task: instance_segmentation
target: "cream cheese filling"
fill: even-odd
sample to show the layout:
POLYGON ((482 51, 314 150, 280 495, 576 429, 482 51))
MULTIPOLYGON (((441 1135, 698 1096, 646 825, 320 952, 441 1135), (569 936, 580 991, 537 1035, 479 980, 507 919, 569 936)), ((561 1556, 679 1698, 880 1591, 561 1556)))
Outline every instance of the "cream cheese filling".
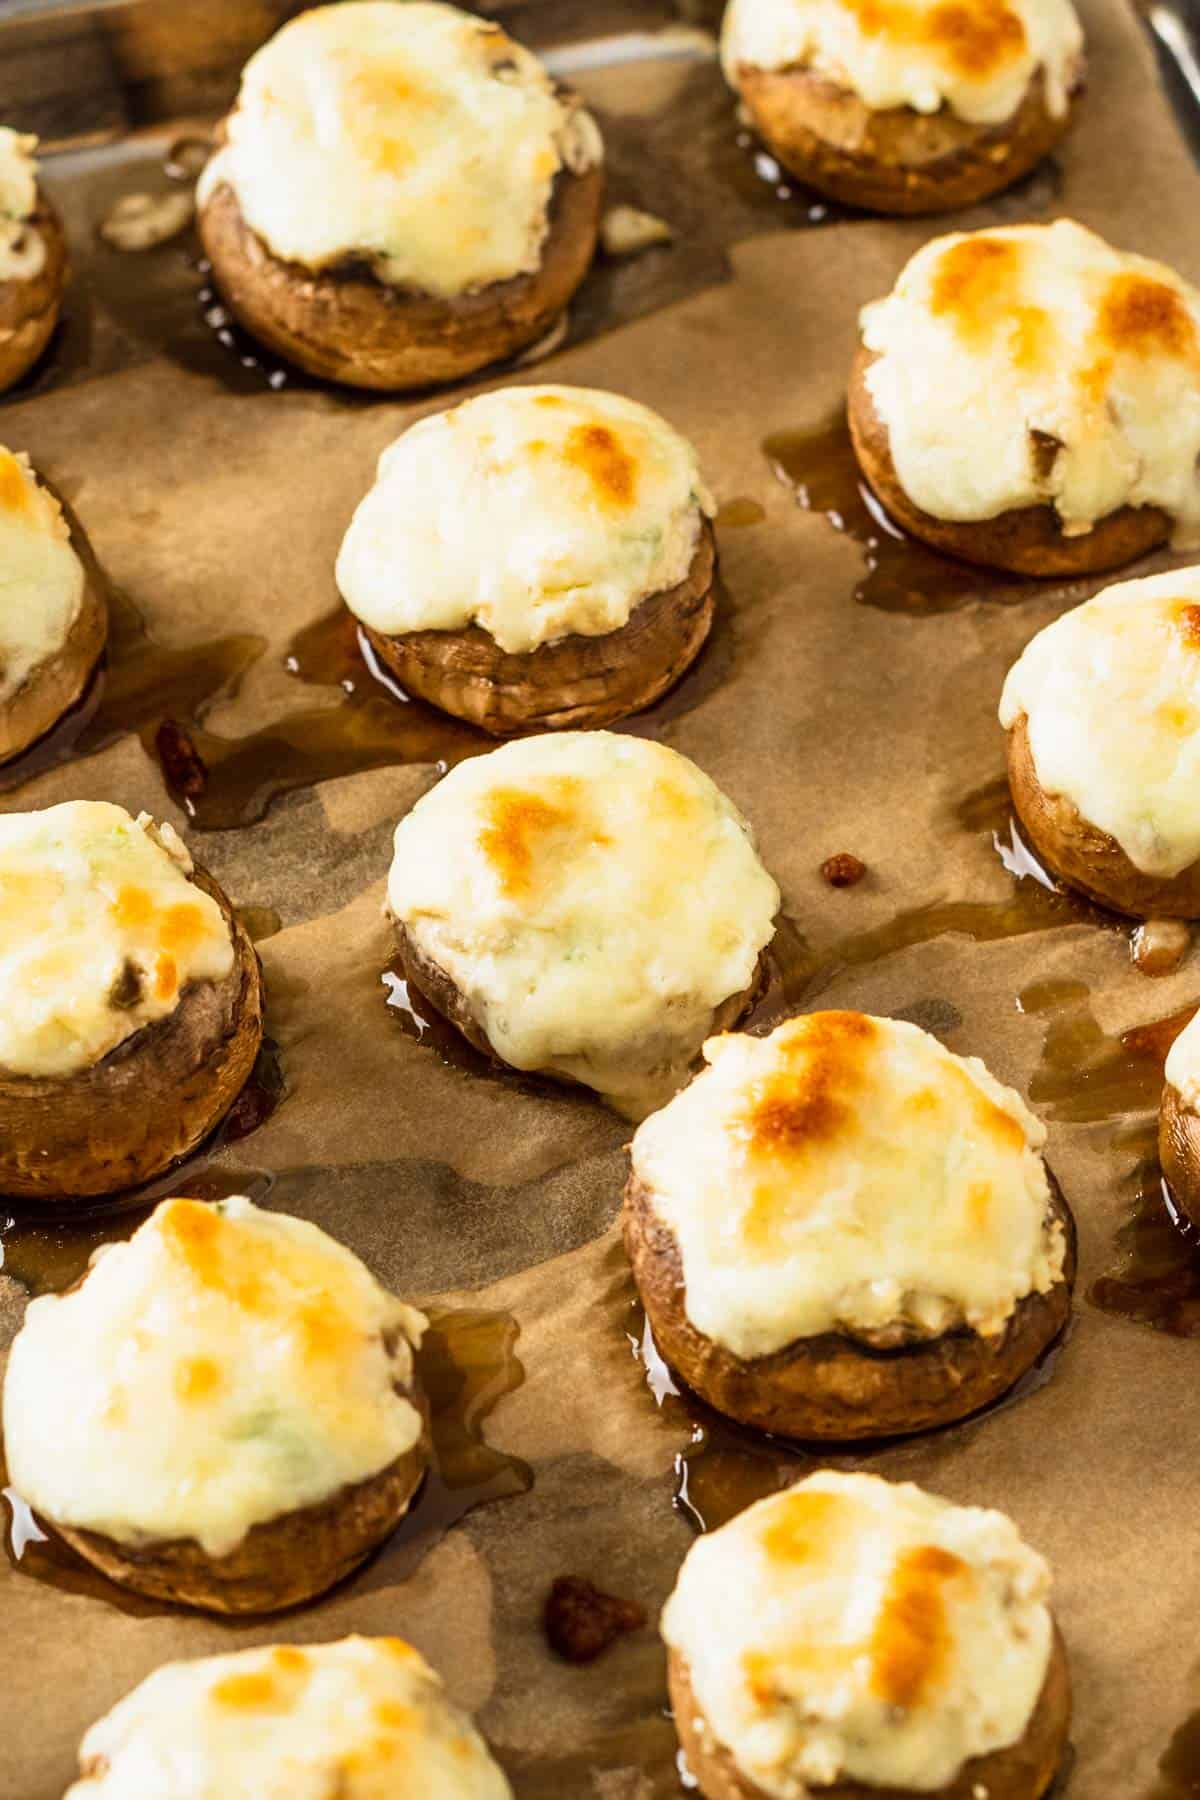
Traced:
POLYGON ((890 295, 865 307, 861 315, 862 343, 874 356, 864 380, 886 433, 897 478, 909 499, 936 519, 972 523, 1028 506, 1051 505, 1066 536, 1085 535, 1097 522, 1123 507, 1160 507, 1172 520, 1176 548, 1200 542, 1200 293, 1165 265, 1116 250, 1077 223, 1061 220, 1049 226, 1020 226, 942 237, 927 244, 907 263, 890 295))
POLYGON ((0 446, 0 708, 19 691, 38 668, 63 650, 81 611, 85 582, 84 568, 70 541, 70 533, 57 500, 37 480, 27 457, 0 446))
POLYGON ((223 181, 232 188, 244 218, 275 255, 319 271, 349 258, 366 261, 380 281, 448 298, 538 269, 554 184, 561 170, 581 173, 603 159, 595 121, 570 98, 560 97, 539 61, 492 23, 430 0, 360 0, 355 4, 318 6, 286 24, 245 66, 237 105, 227 121, 227 142, 205 169, 197 191, 202 205, 223 181))
POLYGON ((1047 1565, 1021 1539, 1013 1523, 1000 1512, 948 1504, 913 1485, 826 1470, 756 1504, 693 1543, 662 1616, 662 1632, 668 1646, 686 1661, 702 1718, 746 1778, 776 1800, 800 1800, 840 1780, 925 1793, 951 1784, 967 1760, 1015 1744, 1030 1722, 1045 1678, 1053 1640, 1047 1565))
POLYGON ((771 937, 780 892, 755 853, 749 827, 723 793, 689 760, 651 740, 592 730, 521 739, 456 767, 398 824, 388 890, 390 912, 464 995, 499 1056, 519 1069, 554 1072, 595 1088, 621 1109, 638 1116, 674 1092, 701 1043, 716 1007, 751 984, 760 952, 771 937))
POLYGON ((1032 759, 1042 788, 1071 802, 1085 821, 1113 838, 1140 872, 1169 881, 1200 860, 1200 568, 1190 568, 1115 585, 1047 626, 1033 638, 1007 675, 1000 704, 1000 721, 1007 730, 1025 716, 1032 759))
POLYGON ((790 1019, 765 1038, 726 1033, 703 1046, 708 1067, 668 1104, 641 1124, 631 1146, 633 1175, 649 1189, 654 1211, 673 1232, 681 1253, 687 1317, 697 1329, 741 1358, 761 1357, 824 1331, 923 1338, 965 1325, 986 1338, 1000 1335, 1023 1297, 1048 1291, 1061 1277, 1065 1247, 1062 1227, 1051 1219, 1050 1189, 1041 1155, 1046 1130, 1012 1089, 1001 1086, 978 1059, 957 1057, 913 1024, 845 1012, 817 1012, 790 1019))
POLYGON ((511 1800, 511 1788, 469 1718, 450 1701, 440 1679, 412 1647, 398 1638, 349 1637, 334 1643, 266 1646, 159 1667, 86 1732, 80 1748, 81 1777, 65 1800, 218 1800, 243 1795, 265 1800, 435 1800, 511 1800))
POLYGON ((1081 68, 1083 33, 1071 0, 974 0, 967 7, 950 0, 729 0, 722 31, 722 58, 728 81, 737 88, 740 65, 772 70, 806 68, 857 94, 872 111, 906 107, 928 115, 945 106, 963 120, 980 125, 1001 125, 1017 111, 1036 72, 1043 72, 1047 110, 1056 118, 1064 115, 1081 68))
POLYGON ((92 1066, 141 1029, 174 1013, 189 983, 220 980, 231 972, 235 955, 230 929, 218 904, 188 878, 194 865, 173 828, 109 803, 79 801, 31 812, 0 815, 0 1069, 11 1075, 65 1079, 92 1066))
POLYGON ((34 156, 38 140, 34 135, 19 133, 9 127, 0 127, 0 281, 32 279, 40 273, 45 263, 45 245, 39 232, 29 223, 38 206, 37 167, 34 156))
POLYGON ((337 560, 337 583, 350 609, 371 628, 388 635, 480 625, 508 653, 527 652, 571 634, 597 636, 623 628, 639 601, 683 582, 696 551, 703 517, 714 510, 691 445, 650 409, 614 394, 559 385, 499 389, 418 421, 381 454, 376 482, 356 510, 337 560))
POLYGON ((212 1557, 230 1553, 253 1526, 311 1505, 378 1473, 419 1442, 422 1416, 407 1395, 424 1317, 383 1289, 358 1259, 315 1226, 235 1197, 214 1205, 179 1198, 163 1202, 128 1242, 103 1247, 78 1289, 32 1300, 12 1349, 4 1387, 4 1437, 10 1480, 34 1510, 57 1524, 95 1531, 129 1546, 180 1539, 194 1540, 212 1557))

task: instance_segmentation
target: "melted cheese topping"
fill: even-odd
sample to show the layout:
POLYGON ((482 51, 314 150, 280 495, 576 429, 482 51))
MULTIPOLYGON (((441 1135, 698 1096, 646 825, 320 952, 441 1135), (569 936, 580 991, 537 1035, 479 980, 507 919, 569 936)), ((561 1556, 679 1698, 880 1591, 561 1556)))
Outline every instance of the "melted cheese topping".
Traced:
POLYGON ((1000 705, 1001 724, 1010 729, 1024 714, 1036 773, 1043 788, 1072 802, 1084 820, 1113 837, 1140 872, 1169 880, 1200 860, 1200 567, 1119 584, 1064 615, 1035 636, 1007 676, 1000 705))
POLYGON ((1013 1523, 1001 1512, 952 1505, 910 1484, 892 1484, 874 1476, 823 1471, 754 1505, 691 1546, 662 1617, 666 1643, 687 1661, 697 1702, 710 1728, 748 1780, 776 1800, 805 1800, 810 1788, 847 1780, 905 1790, 932 1791, 951 1783, 966 1760, 1015 1743, 1026 1730, 1046 1675, 1052 1643, 1048 1566, 1023 1543, 1013 1523))
POLYGON ((631 1147, 633 1172, 651 1191, 655 1213, 673 1230, 681 1251, 687 1315, 695 1327, 743 1358, 763 1356, 821 1332, 935 1334, 965 1324, 986 1337, 1002 1331, 1019 1300, 1060 1280, 1065 1246, 1060 1224, 1049 1222, 1050 1193, 1041 1155, 1046 1130, 1014 1092, 998 1083, 979 1060, 958 1058, 914 1025, 845 1011, 798 1015, 764 1038, 728 1033, 703 1046, 709 1067, 668 1105, 641 1125, 631 1147))
POLYGON ((18 691, 41 664, 61 652, 80 612, 85 583, 84 567, 71 544, 69 531, 57 500, 38 483, 27 457, 0 446, 0 707, 18 691))
POLYGON ((384 1290, 356 1257, 310 1223, 258 1209, 239 1196, 214 1206, 184 1198, 163 1202, 130 1241, 103 1248, 78 1290, 33 1300, 12 1350, 4 1391, 4 1433, 10 1480, 32 1507, 53 1522, 97 1531, 126 1544, 182 1538, 196 1540, 213 1557, 232 1551, 253 1525, 310 1505, 377 1473, 418 1443, 421 1414, 395 1387, 409 1384, 425 1319, 384 1290))
POLYGON ((91 1066, 138 1031, 173 1012, 190 982, 223 979, 233 967, 234 950, 229 927, 217 903, 189 880, 192 860, 173 829, 105 802, 69 802, 39 811, 0 815, 0 1070, 27 1077, 67 1077, 91 1066))
POLYGON ((938 519, 977 522, 1026 505, 1052 504, 1066 536, 1085 534, 1095 522, 1125 505, 1162 507, 1174 521, 1177 547, 1200 539, 1200 294, 1165 265, 1115 250, 1080 225, 1063 220, 1048 226, 1025 226, 944 237, 927 244, 909 261, 892 293, 862 310, 862 342, 877 355, 866 374, 867 387, 889 436, 891 456, 902 488, 915 504, 938 519))
POLYGON ((407 927, 418 948, 456 982, 500 1057, 515 1067, 567 1075, 598 1090, 624 1110, 640 1114, 672 1093, 699 1047, 715 1007, 750 984, 780 901, 779 891, 755 855, 749 826, 709 779, 687 759, 657 743, 598 731, 530 737, 461 764, 420 800, 397 828, 388 895, 391 913, 407 927))
POLYGON ((31 279, 41 271, 45 261, 45 246, 38 231, 28 224, 38 205, 37 169, 34 154, 38 140, 34 135, 21 134, 7 127, 0 127, 0 281, 31 279))
POLYGON ((1200 1011, 1198 1011, 1186 1027, 1175 1039, 1167 1056, 1164 1072, 1166 1082, 1177 1090, 1184 1105, 1192 1111, 1200 1113, 1200 1011))
POLYGON ((546 386, 499 390, 419 421, 382 453, 375 485, 358 507, 338 557, 337 582, 351 610, 374 629, 392 635, 427 629, 456 630, 475 622, 507 653, 527 652, 572 633, 597 636, 624 627, 639 601, 683 582, 695 553, 703 514, 714 511, 692 446, 650 409, 616 395, 594 390, 546 386))
POLYGON ((381 281, 447 297, 533 271, 539 266, 554 180, 563 167, 578 173, 602 159, 596 124, 571 99, 560 98, 540 62, 495 25, 445 5, 418 0, 362 0, 312 9, 283 27, 246 65, 237 106, 227 122, 227 144, 207 166, 197 192, 202 203, 222 180, 232 186, 244 218, 276 255, 318 270, 349 257, 366 260, 381 281))
POLYGON ((737 87, 739 66, 808 69, 857 94, 873 111, 904 106, 929 115, 945 106, 964 120, 981 125, 1000 125, 1016 112, 1035 73, 1043 71, 1047 109, 1053 117, 1063 116, 1082 67, 1083 34, 1071 0, 729 0, 722 32, 722 58, 730 84, 737 87))
POLYGON ((330 1644, 268 1646, 160 1667, 87 1731, 79 1751, 83 1778, 70 1788, 66 1800, 230 1800, 236 1794, 256 1800, 472 1800, 511 1800, 511 1788, 469 1718, 449 1700, 439 1677, 413 1648, 400 1639, 351 1637, 330 1644))

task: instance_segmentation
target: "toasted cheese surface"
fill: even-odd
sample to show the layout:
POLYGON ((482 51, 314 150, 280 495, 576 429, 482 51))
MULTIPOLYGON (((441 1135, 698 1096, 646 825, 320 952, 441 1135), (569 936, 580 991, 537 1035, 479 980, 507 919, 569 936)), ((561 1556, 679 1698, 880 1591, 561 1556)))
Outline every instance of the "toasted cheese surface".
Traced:
POLYGON ((159 1667, 87 1731, 80 1747, 81 1779, 68 1790, 67 1800, 228 1800, 237 1794, 256 1800, 451 1800, 511 1800, 510 1786, 468 1716, 449 1700, 440 1678, 411 1646, 397 1638, 349 1637, 331 1644, 267 1646, 159 1667))
POLYGON ((1082 67, 1083 33, 1071 0, 729 0, 722 32, 722 58, 730 84, 737 87, 739 65, 768 69, 803 68, 857 94, 873 111, 904 106, 929 115, 944 106, 968 122, 984 125, 1002 124, 1016 112, 1035 73, 1043 71, 1047 110, 1062 117, 1082 67))
POLYGON ((1200 1010, 1175 1039, 1167 1056, 1164 1072, 1166 1082, 1177 1090, 1184 1104, 1194 1112, 1200 1112, 1200 1010))
POLYGON ((952 1505, 912 1485, 825 1470, 746 1509, 725 1526, 698 1539, 689 1551, 662 1617, 663 1638, 688 1664, 695 1697, 707 1724, 746 1778, 777 1800, 797 1800, 843 1779, 903 1790, 932 1791, 952 1783, 966 1760, 1011 1745, 1024 1735, 1045 1678, 1052 1645, 1048 1568, 1000 1512, 952 1505))
POLYGON ((389 907, 423 953, 456 983, 501 1058, 518 1068, 564 1074, 598 1090, 622 1109, 638 1114, 673 1092, 702 1040, 715 1007, 751 984, 760 952, 771 937, 780 893, 754 851, 749 827, 725 795, 688 759, 653 741, 593 730, 525 738, 461 764, 419 801, 397 828, 388 891, 389 907))
POLYGON ((34 135, 20 133, 8 127, 0 127, 0 281, 30 279, 40 273, 45 261, 45 246, 40 234, 29 222, 38 206, 37 166, 34 156, 38 140, 34 135))
POLYGON ((563 168, 579 173, 603 158, 599 134, 591 116, 558 93, 539 61, 492 23, 428 0, 359 0, 356 4, 319 6, 286 24, 247 64, 225 144, 205 170, 197 193, 202 204, 223 180, 231 185, 245 220, 277 256, 318 270, 350 258, 365 261, 383 282, 447 297, 530 272, 539 267, 554 179, 563 168))
POLYGON ((0 1068, 17 1075, 64 1078, 92 1066, 140 1029, 173 1013, 189 983, 224 978, 232 969, 235 955, 230 929, 217 903, 191 881, 192 859, 173 828, 106 802, 78 801, 31 812, 0 815, 0 1068))
POLYGON ((1126 505, 1160 507, 1172 518, 1177 548, 1200 542, 1200 293, 1166 265, 1116 250, 1075 222, 1060 220, 1048 226, 1021 226, 936 238, 908 262, 890 295, 862 309, 862 341, 874 355, 865 383, 887 433, 896 475, 909 499, 939 520, 978 522, 1026 506, 1053 505, 1065 536, 1084 534, 1099 520, 1126 505))
POLYGON ((1200 567, 1118 584, 1059 618, 1033 638, 1007 676, 1000 705, 1000 722, 1009 729, 1024 715, 1036 774, 1043 788, 1072 802, 1085 821, 1111 836, 1141 872, 1164 878, 1176 876, 1200 859, 1200 567))
POLYGON ((388 635, 480 624, 506 653, 526 652, 572 633, 596 636, 622 628, 639 601, 684 581, 697 547, 703 515, 713 510, 692 446, 651 409, 612 393, 560 386, 533 386, 493 391, 421 420, 382 452, 375 484, 359 504, 336 563, 338 585, 351 610, 369 626, 388 635))
POLYGON ((740 1357, 754 1358, 826 1331, 904 1339, 930 1336, 965 1324, 986 1337, 1002 1332, 1019 1300, 1060 1280, 1065 1246, 1061 1227, 1049 1220, 1050 1194, 1041 1154, 1046 1130, 1014 1091, 997 1082, 978 1059, 957 1057, 915 1025, 851 1012, 820 1012, 792 1017, 765 1038, 730 1032, 704 1044, 708 1067, 636 1132, 631 1149, 633 1174, 650 1189, 654 1212, 674 1232, 681 1254, 687 1316, 696 1328, 740 1357))
MULTIPOLYGON (((27 457, 0 446, 0 707, 18 691, 40 665, 61 652, 78 617, 84 593, 85 574, 57 500, 38 483, 27 457)), ((0 219, 0 244, 4 234, 0 219)))
POLYGON ((31 1506, 53 1522, 100 1532, 124 1544, 193 1538, 213 1557, 229 1553, 254 1525, 313 1504, 377 1473, 418 1443, 421 1414, 395 1386, 408 1387, 424 1317, 382 1289, 358 1258, 313 1225, 235 1197, 215 1205, 182 1198, 162 1202, 128 1242, 102 1248, 79 1289, 31 1301, 11 1354, 4 1390, 4 1433, 10 1480, 31 1506))

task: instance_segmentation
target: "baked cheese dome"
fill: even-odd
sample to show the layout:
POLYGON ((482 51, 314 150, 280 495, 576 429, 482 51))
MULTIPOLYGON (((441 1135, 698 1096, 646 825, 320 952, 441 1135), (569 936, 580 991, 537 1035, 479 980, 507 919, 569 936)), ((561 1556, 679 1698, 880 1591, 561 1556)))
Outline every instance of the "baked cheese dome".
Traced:
POLYGON ((1010 735, 1010 761, 1018 811, 1037 850, 1056 872, 1121 909, 1166 906, 1178 895, 1186 917, 1200 912, 1200 567, 1115 585, 1051 623, 1031 641, 1006 677, 999 719, 1010 735), (1061 813, 1073 808, 1076 828, 1061 813))
POLYGON ((796 1438, 834 1440, 888 1436, 928 1428, 974 1412, 1013 1385, 1060 1331, 1068 1315, 1073 1256, 1070 1217, 1041 1160, 1046 1131, 1015 1092, 996 1081, 978 1059, 957 1057, 916 1025, 851 1012, 820 1012, 792 1017, 765 1037, 730 1033, 705 1043, 706 1069, 634 1133, 623 1221, 626 1246, 649 1322, 663 1358, 709 1405, 749 1426, 796 1438))
POLYGON ((680 1246, 688 1315, 697 1328, 741 1357, 767 1356, 798 1338, 835 1330, 870 1341, 927 1338, 964 1325, 985 1337, 1001 1334, 1020 1300, 1061 1280, 1065 1247, 1041 1155, 1047 1131, 1014 1091, 1001 1085, 977 1058, 957 1057, 926 1032, 906 1022, 843 1012, 819 1012, 791 1018, 764 1038, 731 1033, 704 1044, 707 1067, 680 1095, 640 1125, 631 1145, 632 1170, 680 1246))
POLYGON ((1106 557, 1078 567, 1112 566, 1173 533, 1178 548, 1200 540, 1200 294, 1169 267, 1119 250, 1076 223, 1062 219, 1052 225, 1001 228, 934 239, 909 260, 891 294, 863 309, 858 401, 850 410, 860 460, 873 485, 919 536, 940 524, 963 528, 931 539, 958 554, 1031 573, 1059 572, 1103 547, 1106 557), (1017 521, 1033 533, 1028 542, 1009 542, 984 522, 1017 521), (1111 543, 1082 541, 1123 524, 1111 543))
POLYGON ((729 0, 722 30, 722 58, 729 81, 736 86, 742 65, 771 70, 802 68, 858 95, 872 111, 903 107, 928 115, 944 107, 973 124, 999 124, 1014 115, 1032 79, 1040 71, 1044 78, 1046 105, 1052 116, 1064 116, 1081 58, 1083 34, 1071 0, 974 0, 963 6, 943 0, 888 0, 866 6, 862 0, 729 0))
MULTIPOLYGON (((58 501, 37 480, 27 456, 0 446, 0 565, 4 572, 4 603, 0 611, 0 713, 45 664, 63 653, 84 607, 85 569, 70 540, 70 533, 58 501)), ((0 215, 4 197, 0 191, 0 215)))
POLYGON ((160 1667, 87 1731, 80 1747, 80 1778, 68 1791, 67 1800, 228 1800, 235 1794, 273 1800, 465 1800, 511 1800, 511 1788, 470 1720, 447 1696, 440 1678, 411 1646, 399 1639, 354 1637, 328 1644, 267 1646, 160 1667))
POLYGON ((560 171, 583 172, 603 159, 599 133, 589 114, 559 93, 538 60, 493 24, 429 0, 361 0, 351 8, 331 4, 307 11, 284 26, 247 62, 224 144, 202 175, 197 196, 202 207, 223 182, 233 190, 244 220, 277 258, 320 272, 350 258, 368 264, 379 282, 444 297, 460 295, 537 269, 547 235, 553 190, 560 171))
POLYGON ((566 732, 518 741, 457 766, 398 824, 387 897, 417 984, 447 1011, 447 989, 496 1056, 517 1069, 547 1073, 591 1086, 620 1108, 640 1113, 674 1090, 721 1007, 745 1010, 780 902, 779 890, 755 853, 750 828, 733 805, 693 763, 659 743, 606 732, 566 732))
POLYGON ((77 801, 33 812, 0 814, 0 1070, 28 1077, 66 1077, 92 1066, 139 1031, 173 1013, 191 983, 221 980, 234 968, 234 948, 230 926, 217 902, 190 879, 194 864, 173 828, 106 802, 77 801))
POLYGON ((212 1558, 226 1556, 258 1525, 315 1505, 368 1479, 413 1450, 423 1435, 422 1415, 413 1398, 413 1352, 425 1327, 424 1317, 383 1289, 358 1258, 315 1226, 234 1197, 213 1205, 179 1197, 162 1203, 128 1241, 102 1248, 77 1288, 31 1301, 12 1349, 4 1385, 4 1438, 10 1481, 37 1513, 57 1527, 98 1534, 134 1552, 156 1543, 189 1540, 212 1558))
POLYGON ((31 279, 42 271, 46 262, 46 244, 34 221, 39 206, 38 173, 34 154, 39 140, 33 135, 20 133, 8 127, 0 127, 0 282, 31 279))
POLYGON ((480 625, 505 653, 526 653, 571 634, 591 637, 618 631, 641 601, 684 580, 695 555, 705 518, 714 511, 693 447, 658 414, 634 401, 599 390, 556 386, 502 388, 422 419, 382 452, 374 485, 358 507, 337 558, 337 583, 352 613, 374 630, 388 635, 480 625))
POLYGON ((966 1766, 1042 1737, 1041 1753, 1016 1771, 1024 1781, 992 1788, 986 1763, 978 1765, 979 1785, 954 1790, 1037 1800, 1061 1753, 1070 1707, 1049 1607, 1050 1571, 1002 1512, 949 1504, 911 1484, 826 1470, 756 1504, 692 1544, 661 1618, 669 1653, 672 1701, 693 1771, 707 1794, 753 1793, 788 1800, 844 1782, 901 1793, 947 1791, 966 1766), (742 1778, 747 1787, 712 1784, 718 1773, 742 1778))

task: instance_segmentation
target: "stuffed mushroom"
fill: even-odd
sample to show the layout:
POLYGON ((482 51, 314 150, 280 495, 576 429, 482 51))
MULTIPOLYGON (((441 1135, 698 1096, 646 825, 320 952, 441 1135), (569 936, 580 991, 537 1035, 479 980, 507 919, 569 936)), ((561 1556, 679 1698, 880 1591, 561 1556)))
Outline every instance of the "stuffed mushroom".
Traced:
POLYGON ((427 1428, 412 1355, 426 1326, 423 1316, 381 1288, 359 1259, 314 1226, 235 1197, 213 1205, 182 1198, 162 1202, 129 1241, 104 1247, 73 1290, 32 1300, 11 1352, 4 1386, 4 1434, 9 1480, 43 1522, 115 1582, 154 1598, 225 1613, 274 1611, 310 1599, 342 1578, 389 1534, 409 1506, 428 1465, 427 1428))
POLYGON ((0 126, 0 393, 14 385, 39 359, 56 327, 68 272, 66 241, 59 215, 40 187, 35 157, 37 138, 0 126))
POLYGON ((195 864, 173 828, 107 803, 80 801, 31 812, 0 815, 0 1192, 13 1199, 51 1203, 109 1195, 145 1183, 196 1146, 222 1119, 251 1073, 262 1038, 263 987, 257 954, 221 889, 195 864))
POLYGON ((560 318, 593 256, 603 201, 602 144, 592 117, 496 24, 429 0, 364 0, 359 4, 318 6, 287 23, 246 65, 238 98, 198 187, 198 228, 217 284, 234 313, 255 337, 317 376, 371 389, 405 389, 456 380, 534 343, 560 318))
POLYGON ((1059 618, 1035 636, 1006 677, 999 719, 1006 730, 1009 779, 1016 814, 1036 853, 1049 870, 1092 899, 1133 918, 1200 918, 1200 567, 1116 585, 1059 618))
POLYGON ((1113 248, 1078 224, 1062 219, 1052 225, 1001 228, 933 240, 909 261, 890 295, 865 307, 849 396, 849 424, 859 465, 881 503, 901 526, 936 549, 973 563, 1039 577, 1107 571, 1171 539, 1177 549, 1200 543, 1200 294, 1169 267, 1113 248))
POLYGON ((0 765, 17 757, 47 732, 76 704, 90 684, 106 642, 108 621, 104 600, 71 542, 70 532, 56 498, 39 483, 27 458, 0 446, 0 564, 4 571, 5 604, 0 613, 0 765))
POLYGON ((734 1024, 751 1007, 764 982, 763 954, 772 937, 780 892, 755 853, 749 826, 719 789, 692 762, 658 743, 605 732, 570 732, 518 740, 456 767, 398 824, 387 897, 407 978, 480 1052, 509 1067, 591 1087, 628 1115, 639 1116, 676 1090, 707 1034, 734 1024))
POLYGON ((758 132, 783 165, 810 187, 844 203, 886 213, 915 214, 962 208, 1000 191, 1028 172, 1065 137, 1084 81, 1083 34, 1071 0, 990 0, 959 7, 942 0, 886 0, 871 7, 849 0, 730 0, 723 28, 722 53, 726 74, 758 132))
POLYGON ((433 1800, 512 1800, 511 1788, 468 1716, 448 1698, 440 1678, 413 1647, 400 1639, 352 1636, 333 1643, 269 1645, 160 1666, 87 1730, 79 1750, 80 1778, 68 1791, 67 1800, 144 1800, 151 1791, 162 1800, 214 1800, 218 1796, 251 1795, 260 1800, 433 1800))
POLYGON ((650 409, 613 394, 565 386, 500 389, 419 421, 383 452, 375 484, 356 510, 337 560, 338 588, 378 654, 406 690, 499 736, 529 729, 610 723, 653 702, 684 673, 705 642, 712 621, 715 552, 709 499, 692 446, 650 409))
POLYGON ((958 1058, 914 1025, 850 1012, 820 1012, 791 1018, 765 1038, 729 1033, 704 1045, 708 1068, 634 1134, 623 1220, 626 1246, 646 1313, 664 1359, 704 1401, 745 1425, 801 1439, 850 1440, 919 1431, 966 1416, 1013 1386, 1059 1333, 1069 1313, 1074 1254, 1071 1218, 1041 1159, 1045 1127, 975 1059, 958 1058))
POLYGON ((1002 1512, 949 1503, 916 1487, 865 1475, 823 1471, 754 1505, 692 1545, 662 1615, 672 1709, 689 1768, 706 1800, 795 1800, 800 1795, 845 1800, 1039 1800, 1053 1781, 1066 1747, 1072 1703, 1065 1650, 1049 1607, 1050 1570, 1002 1512))

